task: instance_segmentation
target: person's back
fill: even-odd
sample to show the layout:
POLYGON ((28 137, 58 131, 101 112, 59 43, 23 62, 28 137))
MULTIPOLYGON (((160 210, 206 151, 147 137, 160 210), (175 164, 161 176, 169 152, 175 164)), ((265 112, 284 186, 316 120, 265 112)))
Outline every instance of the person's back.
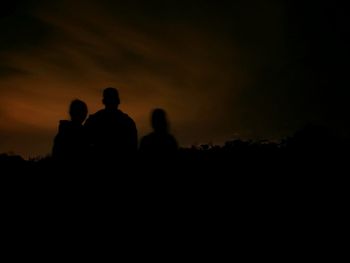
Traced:
POLYGON ((129 116, 118 109, 119 103, 119 95, 117 90, 112 88, 108 88, 104 90, 104 95, 103 102, 105 106, 105 109, 99 111, 89 117, 85 124, 89 137, 92 150, 97 158, 113 158, 119 156, 123 156, 135 153, 137 149, 137 131, 135 123, 129 116))
POLYGON ((52 155, 55 160, 75 162, 76 161, 81 160, 86 156, 88 149, 87 137, 84 126, 82 124, 85 119, 87 115, 87 107, 85 103, 79 100, 74 100, 70 106, 70 112, 71 120, 60 120, 59 125, 58 133, 54 140, 54 144, 53 148, 52 155))
POLYGON ((88 131, 91 140, 92 146, 97 153, 104 154, 121 154, 127 152, 132 152, 136 150, 137 140, 135 143, 135 137, 137 139, 136 126, 133 120, 127 115, 121 111, 116 109, 103 109, 89 117, 85 125, 88 131))
POLYGON ((161 109, 155 109, 152 114, 152 120, 151 120, 154 131, 148 135, 142 138, 140 145, 140 153, 145 154, 157 155, 162 156, 176 153, 178 148, 177 142, 173 135, 169 134, 169 127, 165 111, 161 109))
POLYGON ((176 152, 178 147, 176 139, 170 134, 166 133, 161 133, 153 132, 148 135, 142 138, 140 146, 140 151, 144 153, 150 153, 157 154, 157 152, 160 156, 161 154, 174 153, 176 152))

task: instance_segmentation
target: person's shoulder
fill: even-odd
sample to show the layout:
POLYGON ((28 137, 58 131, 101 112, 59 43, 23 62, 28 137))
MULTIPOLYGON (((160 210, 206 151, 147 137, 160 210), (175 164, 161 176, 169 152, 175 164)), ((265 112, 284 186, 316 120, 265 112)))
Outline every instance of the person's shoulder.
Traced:
POLYGON ((132 124, 135 124, 134 120, 127 114, 123 112, 120 110, 119 111, 120 116, 124 119, 123 120, 132 124))
POLYGON ((141 141, 147 142, 151 140, 153 140, 154 136, 154 133, 150 133, 146 135, 141 138, 141 141))
POLYGON ((94 122, 96 120, 101 119, 104 114, 104 110, 100 110, 95 113, 93 114, 90 114, 86 121, 86 123, 94 122))
POLYGON ((177 140, 174 135, 173 135, 169 133, 168 135, 168 139, 171 143, 177 147, 178 147, 178 143, 177 140))
POLYGON ((154 133, 150 133, 146 135, 141 138, 140 143, 140 149, 141 151, 148 150, 154 142, 154 133))
POLYGON ((98 118, 106 114, 106 110, 104 109, 102 109, 100 110, 95 113, 90 115, 91 118, 98 118))
POLYGON ((170 138, 175 141, 176 141, 176 139, 174 135, 169 133, 168 135, 169 137, 170 138))
POLYGON ((59 126, 65 126, 70 125, 71 121, 67 120, 60 120, 59 122, 59 126))
POLYGON ((64 132, 71 127, 71 121, 67 120, 60 120, 59 123, 59 132, 64 132))
POLYGON ((127 114, 124 112, 120 110, 118 110, 119 115, 125 119, 131 119, 131 117, 127 114))

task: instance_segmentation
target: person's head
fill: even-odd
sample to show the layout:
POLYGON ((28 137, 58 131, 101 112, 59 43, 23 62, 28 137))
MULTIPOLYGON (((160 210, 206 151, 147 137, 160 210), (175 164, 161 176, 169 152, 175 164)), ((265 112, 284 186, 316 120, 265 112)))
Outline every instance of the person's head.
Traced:
POLYGON ((106 88, 103 92, 103 104, 104 104, 106 108, 116 108, 119 106, 120 102, 119 93, 117 89, 110 87, 108 88, 106 88))
POLYGON ((82 124, 86 118, 88 113, 88 109, 86 103, 80 100, 76 99, 77 100, 72 101, 70 105, 69 112, 70 116, 72 121, 75 122, 82 124))
POLYGON ((160 108, 153 110, 151 118, 152 128, 153 126, 154 131, 159 132, 167 132, 169 128, 166 113, 163 109, 158 109, 160 108))

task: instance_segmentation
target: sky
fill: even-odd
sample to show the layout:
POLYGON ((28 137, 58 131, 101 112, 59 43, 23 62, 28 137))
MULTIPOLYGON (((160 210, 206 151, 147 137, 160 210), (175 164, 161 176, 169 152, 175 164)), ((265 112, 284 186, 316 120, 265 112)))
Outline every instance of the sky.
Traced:
POLYGON ((288 136, 310 122, 328 126, 343 135, 349 132, 348 115, 349 81, 347 75, 349 52, 345 40, 348 33, 346 9, 340 1, 290 1, 286 0, 218 1, 183 1, 177 0, 159 1, 79 0, 23 1, 5 1, 0 12, 0 152, 14 152, 27 157, 47 154, 51 151, 53 138, 56 134, 59 120, 68 118, 68 108, 71 100, 78 98, 87 102, 90 115, 102 108, 101 97, 103 88, 111 86, 119 89, 121 100, 120 108, 136 121, 140 137, 151 131, 149 120, 152 109, 161 107, 167 111, 173 133, 182 146, 204 143, 221 143, 234 138, 266 139, 275 140, 288 136))

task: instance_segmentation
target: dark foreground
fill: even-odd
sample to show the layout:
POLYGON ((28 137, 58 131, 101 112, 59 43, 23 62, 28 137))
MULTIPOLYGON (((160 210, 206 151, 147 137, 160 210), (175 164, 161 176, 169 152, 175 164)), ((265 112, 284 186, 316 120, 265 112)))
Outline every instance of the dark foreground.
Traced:
MULTIPOLYGON (((256 256, 261 259, 269 255, 276 257, 280 253, 289 258, 305 251, 313 255, 327 252, 332 244, 340 248, 337 235, 343 233, 348 204, 348 144, 344 142, 326 141, 318 142, 293 140, 288 143, 251 142, 233 141, 222 147, 203 146, 199 148, 182 149, 175 155, 122 157, 100 160, 91 157, 81 161, 68 163, 56 162, 49 157, 36 160, 25 161, 19 156, 0 155, 3 226, 11 226, 10 239, 17 232, 31 236, 63 238, 66 244, 75 245, 72 236, 92 243, 110 236, 134 247, 138 241, 144 247, 153 245, 169 255, 176 255, 185 248, 200 255, 210 257, 210 251, 230 251, 237 249, 247 257, 256 256), (181 247, 174 250, 174 243, 181 247)), ((223 252, 216 252, 211 255, 216 261, 223 252)))

